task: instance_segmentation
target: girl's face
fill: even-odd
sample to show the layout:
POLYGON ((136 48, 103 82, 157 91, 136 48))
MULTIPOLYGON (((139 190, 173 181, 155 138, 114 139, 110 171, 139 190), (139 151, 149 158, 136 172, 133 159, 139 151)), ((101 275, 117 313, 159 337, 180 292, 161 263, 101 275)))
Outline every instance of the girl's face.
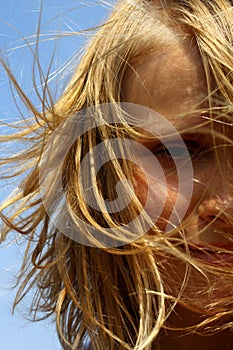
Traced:
MULTIPOLYGON (((205 253, 217 247, 233 250, 233 227, 232 223, 233 207, 233 147, 229 141, 233 135, 232 127, 228 125, 223 131, 223 124, 217 121, 210 123, 207 113, 192 112, 198 109, 204 111, 208 109, 207 96, 207 88, 205 74, 198 50, 191 40, 187 37, 182 40, 175 42, 160 52, 151 53, 126 72, 123 84, 123 94, 125 101, 145 106, 154 110, 170 121, 182 137, 191 156, 194 176, 193 186, 193 193, 191 203, 184 196, 183 204, 187 210, 187 214, 185 218, 185 236, 190 247, 191 254, 196 258, 216 265, 216 260, 224 264, 233 262, 232 256, 228 254, 220 254, 218 258, 216 253, 205 253), (224 141, 221 134, 230 139, 224 141), (213 137, 214 131, 217 137, 213 137)), ((157 141, 147 145, 159 160, 163 168, 167 180, 166 199, 163 212, 157 223, 158 227, 163 231, 177 197, 177 177, 172 168, 171 157, 157 141)), ((137 185, 137 194, 140 201, 144 204, 148 186, 152 187, 154 194, 154 208, 159 200, 162 189, 158 187, 156 180, 156 173, 151 169, 146 182, 144 173, 139 167, 135 166, 134 175, 137 185)), ((182 159, 183 150, 174 143, 173 157, 182 159)), ((191 294, 195 295, 198 291, 194 288, 191 294)))
MULTIPOLYGON (((184 201, 190 215, 188 221, 187 238, 189 242, 198 245, 215 244, 227 244, 233 240, 233 226, 230 218, 233 213, 233 182, 228 180, 233 178, 233 167, 232 146, 221 138, 222 130, 222 124, 218 122, 209 122, 206 113, 189 112, 198 108, 204 111, 207 107, 207 90, 205 74, 197 49, 192 45, 190 40, 185 39, 181 42, 175 43, 160 53, 152 53, 139 63, 135 65, 134 70, 128 70, 125 76, 123 87, 123 91, 126 101, 148 107, 156 111, 172 123, 182 137, 191 156, 194 175, 194 189, 191 204, 184 201), (213 131, 217 133, 213 138, 213 131)), ((165 173, 167 182, 167 198, 164 211, 164 216, 168 215, 177 198, 177 176, 171 171, 172 163, 170 157, 160 143, 159 145, 156 141, 146 144, 159 160, 165 173)), ((137 193, 143 203, 146 192, 146 181, 142 171, 138 167, 134 172, 138 186, 137 193)), ((156 188, 156 175, 151 168, 148 186, 155 187, 154 193, 161 191, 156 188)), ((174 143, 173 150, 173 158, 182 158, 183 154, 180 146, 174 143)), ((232 140, 233 132, 230 126, 225 129, 224 135, 232 140)), ((164 229, 162 217, 159 221, 160 229, 164 229)))

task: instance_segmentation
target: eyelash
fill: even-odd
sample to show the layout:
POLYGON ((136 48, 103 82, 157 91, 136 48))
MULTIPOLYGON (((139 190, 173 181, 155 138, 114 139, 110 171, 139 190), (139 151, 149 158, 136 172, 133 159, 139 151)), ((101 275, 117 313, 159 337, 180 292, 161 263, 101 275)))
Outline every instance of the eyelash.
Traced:
POLYGON ((167 148, 162 144, 155 147, 151 150, 156 156, 161 156, 161 157, 165 155, 167 159, 180 160, 184 160, 187 156, 187 151, 192 159, 196 159, 199 158, 205 154, 206 154, 206 150, 197 142, 193 141, 184 141, 184 144, 169 143, 167 144, 167 148))

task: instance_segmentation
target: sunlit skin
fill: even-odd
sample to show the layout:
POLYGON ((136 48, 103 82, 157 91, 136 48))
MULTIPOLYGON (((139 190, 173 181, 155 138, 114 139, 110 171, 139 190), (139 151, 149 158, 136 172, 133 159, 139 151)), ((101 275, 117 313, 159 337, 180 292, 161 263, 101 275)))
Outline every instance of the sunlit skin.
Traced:
MULTIPOLYGON (((203 246, 223 244, 227 246, 233 236, 233 228, 230 218, 233 213, 233 183, 224 179, 233 179, 233 166, 232 147, 223 148, 221 138, 217 137, 214 143, 207 120, 205 113, 189 113, 198 107, 204 111, 206 107, 207 90, 204 70, 197 49, 190 36, 188 35, 182 40, 174 41, 161 52, 154 52, 134 63, 133 68, 127 70, 123 84, 123 94, 125 101, 149 107, 167 118, 181 134, 193 159, 194 181, 194 189, 191 203, 187 203, 185 197, 183 204, 187 209, 187 222, 186 237, 190 245, 195 244, 203 246), (195 133, 183 131, 192 127, 196 127, 195 133), (216 162, 216 144, 219 154, 219 163, 216 162), (219 170, 219 165, 222 170, 222 175, 219 170), (180 117, 186 113, 187 117, 180 117)), ((218 350, 224 345, 224 349, 231 349, 231 334, 227 331, 210 337, 196 336, 175 337, 180 334, 173 332, 164 338, 161 345, 162 350, 205 349, 218 350)), ((161 145, 154 143, 147 145, 160 160, 166 174, 167 173, 166 203, 162 216, 168 216, 177 198, 177 177, 168 169, 171 164, 162 152, 161 145)), ((154 187, 155 202, 159 200, 155 195, 164 189, 157 188, 156 177, 152 170, 147 184, 143 172, 139 167, 135 167, 134 176, 137 183, 137 194, 140 201, 144 203, 148 185, 154 187)), ((185 325, 187 320, 192 323, 192 319, 196 321, 200 316, 191 311, 180 308, 178 312, 179 316, 174 322, 185 325)), ((188 293, 193 300, 197 299, 198 290, 191 288, 188 293)), ((213 127, 217 133, 221 133, 221 125, 216 122, 213 127)), ((157 223, 162 231, 166 225, 162 218, 157 223)), ((226 136, 232 139, 232 130, 228 128, 226 136)), ((210 297, 207 290, 203 300, 210 297)), ((217 289, 221 293, 221 281, 217 289)), ((194 280, 201 277, 194 274, 194 280)))

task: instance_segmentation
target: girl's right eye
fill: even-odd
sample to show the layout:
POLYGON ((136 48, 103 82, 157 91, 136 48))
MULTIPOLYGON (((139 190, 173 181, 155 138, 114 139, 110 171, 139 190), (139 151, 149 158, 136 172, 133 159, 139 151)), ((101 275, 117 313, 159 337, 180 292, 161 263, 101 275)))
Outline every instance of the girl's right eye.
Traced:
POLYGON ((164 145, 160 145, 162 146, 157 147, 151 151, 157 156, 162 156, 176 160, 177 159, 184 159, 184 157, 187 157, 187 149, 185 146, 177 145, 173 145, 166 147, 164 145))
POLYGON ((161 159, 161 161, 165 160, 176 161, 184 161, 189 157, 193 160, 197 159, 203 156, 207 152, 200 143, 199 143, 195 141, 186 141, 182 142, 174 142, 166 143, 166 147, 163 143, 151 149, 151 152, 157 157, 161 159))

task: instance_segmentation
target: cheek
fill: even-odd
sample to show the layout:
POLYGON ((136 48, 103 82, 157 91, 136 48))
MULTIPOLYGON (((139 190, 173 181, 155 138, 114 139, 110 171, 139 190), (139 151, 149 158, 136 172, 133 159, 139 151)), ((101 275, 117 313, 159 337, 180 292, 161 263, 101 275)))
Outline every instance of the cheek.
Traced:
POLYGON ((135 185, 135 193, 142 205, 146 210, 150 217, 154 219, 155 224, 157 225, 160 230, 164 231, 169 220, 172 212, 176 204, 177 198, 177 184, 175 180, 172 181, 165 176, 161 182, 161 177, 156 177, 156 173, 151 173, 148 169, 146 174, 140 167, 135 165, 133 169, 133 173, 135 185))
POLYGON ((143 171, 142 170, 139 166, 135 165, 133 168, 133 173, 134 183, 135 193, 137 197, 142 205, 144 207, 146 203, 148 194, 148 186, 149 186, 143 171))

